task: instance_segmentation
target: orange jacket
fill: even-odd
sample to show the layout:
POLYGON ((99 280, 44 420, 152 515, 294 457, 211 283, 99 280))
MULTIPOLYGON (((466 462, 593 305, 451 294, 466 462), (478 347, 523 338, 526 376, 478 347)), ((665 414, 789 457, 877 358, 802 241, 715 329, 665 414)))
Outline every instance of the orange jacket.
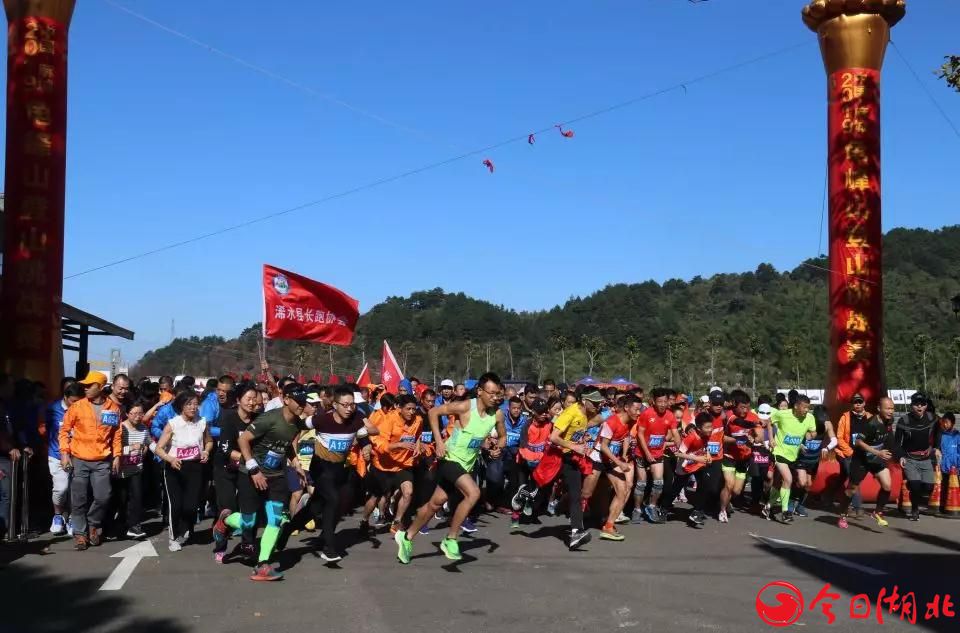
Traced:
POLYGON ((120 430, 120 406, 107 396, 102 404, 101 419, 97 418, 93 404, 87 399, 79 400, 67 409, 59 433, 61 453, 88 461, 99 461, 122 455, 122 434, 120 430), (106 415, 116 422, 110 425, 101 423, 103 416, 106 415))
POLYGON ((382 417, 378 427, 381 433, 369 437, 373 446, 372 463, 377 469, 386 472, 395 472, 413 467, 416 458, 414 451, 402 448, 388 448, 395 442, 410 442, 416 444, 423 422, 421 415, 416 415, 410 424, 406 424, 398 411, 392 411, 382 417))
MULTIPOLYGON (((851 426, 850 421, 851 413, 848 411, 842 414, 838 422, 835 432, 837 440, 837 445, 834 450, 838 457, 847 458, 852 456, 854 451, 851 442, 851 426)), ((868 420, 873 417, 868 411, 865 415, 868 420)))

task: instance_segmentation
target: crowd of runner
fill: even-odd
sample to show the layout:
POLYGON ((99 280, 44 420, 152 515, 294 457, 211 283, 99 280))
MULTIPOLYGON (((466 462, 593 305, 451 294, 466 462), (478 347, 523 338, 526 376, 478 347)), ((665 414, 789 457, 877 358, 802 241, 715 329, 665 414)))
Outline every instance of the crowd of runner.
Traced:
MULTIPOLYGON (((52 534, 72 536, 77 551, 100 545, 104 538, 145 539, 145 511, 161 513, 172 553, 189 546, 200 521, 211 517, 215 562, 246 561, 254 567, 252 580, 279 580, 275 557, 294 535, 319 530, 320 557, 329 564, 342 559, 336 525, 351 514, 363 539, 388 529, 396 542, 399 563, 410 564, 417 538, 433 529, 445 530, 439 547, 449 560, 461 560, 459 538, 479 530, 475 522, 482 511, 508 514, 511 532, 522 532, 545 516, 565 513, 569 520, 568 549, 575 550, 591 540, 591 525, 603 540, 624 541, 621 524, 666 524, 672 517, 698 528, 711 518, 727 524, 735 513, 751 513, 787 524, 807 515, 808 495, 822 460, 838 460, 841 473, 816 500, 820 507, 835 512, 840 529, 863 512, 858 488, 869 475, 880 487, 868 516, 880 527, 888 525, 885 511, 892 495, 889 465, 899 463, 912 503, 908 519, 916 521, 932 490, 935 471, 960 467, 960 436, 952 413, 937 415, 923 393, 913 394, 908 412, 896 419, 893 401, 883 398, 872 412, 858 393, 837 421, 797 391, 752 399, 745 391, 714 388, 698 399, 668 388, 619 390, 554 384, 505 387, 496 374, 483 374, 472 389, 445 379, 435 390, 413 379, 402 383, 397 393, 387 393, 381 385, 303 385, 290 378, 239 383, 228 375, 199 386, 192 377, 134 383, 121 373, 108 386, 106 375, 93 371, 82 380, 64 379, 59 397, 35 418, 44 424, 13 424, 12 419, 31 419, 31 409, 12 394, 4 399, 4 428, 0 428, 0 485, 13 462, 46 452, 52 486, 52 534)), ((0 528, 5 521, 4 495, 0 495, 0 528)))

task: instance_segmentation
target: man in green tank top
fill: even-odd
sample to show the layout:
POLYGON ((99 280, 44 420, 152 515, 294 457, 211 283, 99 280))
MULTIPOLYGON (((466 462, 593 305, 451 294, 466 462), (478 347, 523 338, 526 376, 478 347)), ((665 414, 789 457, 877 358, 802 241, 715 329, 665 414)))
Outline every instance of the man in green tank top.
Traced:
POLYGON ((503 385, 500 379, 495 373, 486 373, 479 378, 477 385, 477 397, 473 399, 446 403, 428 410, 428 420, 436 442, 437 468, 436 474, 437 486, 429 501, 421 507, 406 531, 397 531, 395 538, 399 548, 398 558, 402 564, 409 564, 413 548, 413 540, 419 531, 443 505, 455 490, 464 498, 457 506, 450 520, 448 536, 441 541, 440 548, 449 560, 461 560, 457 537, 461 526, 480 497, 480 490, 471 474, 482 446, 493 429, 497 430, 498 446, 502 449, 506 441, 503 413, 499 406, 502 400, 503 385), (440 416, 449 416, 450 421, 446 429, 448 436, 445 441, 441 439, 440 416))

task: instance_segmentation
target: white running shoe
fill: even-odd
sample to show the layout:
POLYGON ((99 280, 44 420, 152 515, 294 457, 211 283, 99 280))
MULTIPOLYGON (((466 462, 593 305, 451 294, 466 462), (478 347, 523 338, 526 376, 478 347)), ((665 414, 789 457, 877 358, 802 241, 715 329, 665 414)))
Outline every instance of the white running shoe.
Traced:
POLYGON ((721 523, 728 523, 728 515, 726 511, 725 510, 721 510, 718 514, 718 521, 721 523))

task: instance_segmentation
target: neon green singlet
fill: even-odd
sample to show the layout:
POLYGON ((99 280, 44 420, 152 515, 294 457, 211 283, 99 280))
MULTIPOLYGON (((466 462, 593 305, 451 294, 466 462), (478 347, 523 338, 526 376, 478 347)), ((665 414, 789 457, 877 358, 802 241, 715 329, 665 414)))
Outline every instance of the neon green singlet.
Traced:
POLYGON ((446 454, 444 459, 455 462, 461 465, 467 473, 472 472, 479 452, 484 442, 496 424, 496 413, 485 416, 480 414, 477 410, 477 400, 470 400, 470 416, 467 423, 461 428, 455 429, 446 446, 446 454))

